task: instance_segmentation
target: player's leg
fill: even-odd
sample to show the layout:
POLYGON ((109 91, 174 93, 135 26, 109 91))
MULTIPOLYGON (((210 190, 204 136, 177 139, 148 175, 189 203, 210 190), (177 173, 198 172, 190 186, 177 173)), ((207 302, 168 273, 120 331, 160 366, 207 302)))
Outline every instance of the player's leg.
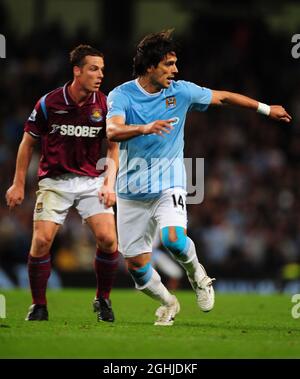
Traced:
POLYGON ((96 296, 93 302, 94 311, 97 312, 97 317, 98 321, 103 321, 114 322, 114 315, 109 297, 118 268, 119 258, 118 246, 113 207, 107 208, 99 200, 98 192, 103 182, 103 177, 89 178, 77 178, 77 188, 78 194, 75 202, 75 206, 83 220, 88 224, 95 237, 96 243, 96 253, 94 263, 97 287, 96 292, 96 296))
POLYGON ((160 302, 162 305, 159 309, 158 321, 154 325, 172 325, 174 319, 180 308, 177 299, 167 289, 163 284, 159 275, 150 263, 153 237, 155 233, 156 225, 155 221, 152 219, 151 212, 154 202, 136 201, 125 200, 118 198, 118 230, 120 250, 126 259, 129 272, 135 283, 136 288, 152 298, 160 302))
POLYGON ((186 235, 186 229, 178 226, 170 226, 161 228, 162 240, 164 245, 184 268, 185 269, 192 287, 196 291, 198 306, 204 311, 210 311, 214 305, 214 292, 212 284, 214 277, 213 279, 207 276, 206 272, 203 266, 199 263, 195 248, 194 242, 186 235))
POLYGON ((183 271, 182 267, 178 263, 178 262, 171 258, 170 254, 169 254, 161 249, 157 248, 153 250, 152 257, 152 261, 155 267, 159 269, 163 274, 167 276, 168 280, 167 285, 168 290, 174 290, 178 288, 181 280, 183 276, 183 271))
POLYGON ((51 263, 50 250, 55 236, 59 228, 59 225, 50 221, 34 221, 32 242, 28 259, 28 273, 30 286, 32 297, 32 305, 29 310, 26 320, 31 321, 37 321, 48 320, 47 302, 46 295, 47 284, 51 273, 51 263))
POLYGON ((135 287, 150 297, 160 302, 161 306, 156 311, 157 320, 154 325, 163 326, 169 326, 173 324, 176 315, 180 310, 180 306, 176 297, 170 293, 166 287, 163 284, 160 276, 157 272, 151 265, 151 253, 142 253, 140 255, 126 258, 128 269, 135 283, 135 287))
POLYGON ((39 181, 39 190, 37 193, 37 198, 33 218, 34 218, 32 244, 28 258, 28 270, 30 285, 32 296, 32 305, 27 316, 26 320, 32 321, 39 320, 48 320, 46 292, 47 284, 51 271, 50 250, 54 239, 59 227, 64 221, 69 209, 73 203, 73 197, 62 191, 66 181, 60 178, 56 179, 47 178, 39 181))
POLYGON ((117 272, 119 263, 119 256, 114 215, 112 214, 103 213, 92 216, 85 220, 91 229, 95 237, 97 246, 96 254, 94 262, 94 266, 97 284, 96 295, 94 302, 94 309, 97 313, 99 321, 105 321, 114 322, 114 316, 111 305, 110 295, 117 272))
POLYGON ((163 245, 169 250, 178 262, 182 265, 186 272, 193 289, 195 290, 199 307, 204 311, 210 311, 214 305, 214 291, 212 285, 213 279, 207 276, 206 272, 203 266, 199 263, 194 243, 186 234, 186 227, 187 221, 185 201, 185 192, 176 189, 173 191, 168 191, 161 196, 159 205, 156 210, 156 216, 161 228, 161 237, 163 245))

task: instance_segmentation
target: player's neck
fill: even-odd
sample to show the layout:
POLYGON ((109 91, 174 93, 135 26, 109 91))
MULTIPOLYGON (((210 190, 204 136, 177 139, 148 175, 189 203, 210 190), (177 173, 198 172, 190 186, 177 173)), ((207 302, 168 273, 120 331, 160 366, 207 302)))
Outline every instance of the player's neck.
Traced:
POLYGON ((137 78, 139 84, 146 92, 151 93, 151 94, 160 92, 162 88, 161 88, 157 86, 152 83, 151 82, 148 77, 144 76, 140 76, 142 77, 138 77, 138 80, 137 78))
POLYGON ((76 81, 73 81, 70 86, 67 87, 68 92, 73 101, 79 106, 82 106, 87 100, 91 95, 92 93, 87 91, 80 86, 76 81))

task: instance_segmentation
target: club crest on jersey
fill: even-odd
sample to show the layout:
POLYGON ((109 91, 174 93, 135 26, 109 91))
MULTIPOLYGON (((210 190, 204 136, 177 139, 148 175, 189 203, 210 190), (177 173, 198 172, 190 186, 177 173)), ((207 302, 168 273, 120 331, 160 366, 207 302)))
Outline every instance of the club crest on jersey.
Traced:
POLYGON ((176 97, 174 96, 169 96, 171 97, 167 97, 166 100, 166 108, 168 109, 175 108, 176 106, 176 97))
POLYGON ((103 119, 102 114, 102 113, 101 109, 94 109, 92 112, 91 116, 90 114, 90 119, 94 122, 99 122, 103 119))

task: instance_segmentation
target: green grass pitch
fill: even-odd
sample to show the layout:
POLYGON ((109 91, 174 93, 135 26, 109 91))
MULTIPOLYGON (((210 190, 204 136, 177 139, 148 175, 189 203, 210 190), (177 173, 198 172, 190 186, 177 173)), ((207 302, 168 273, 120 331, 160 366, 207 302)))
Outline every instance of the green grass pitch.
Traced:
POLYGON ((59 291, 48 291, 49 322, 25 322, 24 318, 30 302, 29 291, 0 291, 6 298, 6 319, 0 319, 0 358, 138 358, 198 358, 300 358, 300 319, 293 319, 291 315, 292 303, 289 295, 216 294, 216 305, 213 311, 204 314, 197 308, 194 293, 190 291, 177 291, 176 294, 181 304, 181 311, 172 327, 160 327, 152 325, 155 319, 154 312, 158 305, 155 301, 132 289, 128 290, 115 289, 112 294, 113 307, 116 315, 116 322, 112 324, 96 322, 96 317, 91 308, 94 291, 85 289, 79 290, 64 289, 59 291))

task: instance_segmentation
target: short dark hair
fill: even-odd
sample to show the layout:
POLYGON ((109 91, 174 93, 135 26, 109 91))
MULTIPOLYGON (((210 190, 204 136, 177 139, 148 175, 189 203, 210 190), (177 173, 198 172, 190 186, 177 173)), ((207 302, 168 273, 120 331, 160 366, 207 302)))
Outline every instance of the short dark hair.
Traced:
POLYGON ((81 44, 76 47, 70 52, 70 62, 72 66, 72 67, 77 66, 82 67, 85 63, 85 57, 89 55, 90 56, 98 56, 104 58, 104 55, 98 50, 88 45, 81 44))
POLYGON ((162 32, 150 34, 144 37, 138 45, 136 54, 133 60, 133 77, 144 75, 151 66, 157 67, 160 61, 169 53, 175 53, 178 47, 176 43, 172 39, 172 33, 175 29, 170 29, 162 32))

